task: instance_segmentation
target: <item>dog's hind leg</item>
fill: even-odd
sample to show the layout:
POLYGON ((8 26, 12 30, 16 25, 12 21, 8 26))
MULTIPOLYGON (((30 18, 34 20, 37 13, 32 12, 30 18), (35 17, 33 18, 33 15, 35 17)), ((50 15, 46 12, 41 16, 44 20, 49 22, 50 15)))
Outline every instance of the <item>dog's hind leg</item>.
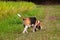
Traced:
POLYGON ((26 25, 23 31, 24 34, 25 32, 28 33, 27 28, 28 30, 28 26, 26 25))

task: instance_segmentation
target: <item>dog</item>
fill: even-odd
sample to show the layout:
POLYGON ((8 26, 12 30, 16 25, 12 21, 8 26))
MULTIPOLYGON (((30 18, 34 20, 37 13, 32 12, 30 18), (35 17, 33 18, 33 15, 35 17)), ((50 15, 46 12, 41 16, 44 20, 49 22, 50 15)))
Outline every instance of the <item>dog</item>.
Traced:
MULTIPOLYGON (((35 18, 37 17, 29 17, 25 18, 22 18, 23 20, 24 29, 22 33, 28 33, 27 29, 30 27, 34 28, 32 30, 34 33, 36 30, 36 28, 40 30, 41 28, 42 30, 41 24, 40 26, 40 21, 35 18)), ((16 14, 20 17, 21 19, 21 15, 20 14, 16 14)))

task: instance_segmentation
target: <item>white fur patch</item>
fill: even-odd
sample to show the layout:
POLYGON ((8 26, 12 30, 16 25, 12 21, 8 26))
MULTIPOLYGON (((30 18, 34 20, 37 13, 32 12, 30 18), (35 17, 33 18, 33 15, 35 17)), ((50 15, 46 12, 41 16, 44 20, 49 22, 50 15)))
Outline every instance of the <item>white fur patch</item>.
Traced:
POLYGON ((20 17, 22 16, 20 14, 16 14, 20 17))
POLYGON ((24 26, 26 27, 24 28, 23 33, 26 33, 24 32, 28 33, 27 28, 28 30, 28 26, 24 26))
POLYGON ((42 30, 42 25, 41 28, 42 30))

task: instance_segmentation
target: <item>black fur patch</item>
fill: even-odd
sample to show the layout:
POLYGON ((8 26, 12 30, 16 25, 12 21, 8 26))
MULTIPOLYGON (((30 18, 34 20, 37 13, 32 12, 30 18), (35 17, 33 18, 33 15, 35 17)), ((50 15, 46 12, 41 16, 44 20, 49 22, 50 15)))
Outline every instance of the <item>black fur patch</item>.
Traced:
POLYGON ((30 21, 31 21, 31 25, 36 23, 36 17, 29 17, 30 21))

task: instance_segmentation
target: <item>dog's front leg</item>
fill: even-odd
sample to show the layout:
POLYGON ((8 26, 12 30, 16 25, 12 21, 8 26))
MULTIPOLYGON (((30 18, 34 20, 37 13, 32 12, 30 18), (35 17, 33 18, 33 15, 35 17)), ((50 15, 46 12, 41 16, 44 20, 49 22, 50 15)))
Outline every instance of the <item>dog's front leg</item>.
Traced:
POLYGON ((36 30, 36 25, 34 25, 33 28, 33 32, 37 31, 36 30))

